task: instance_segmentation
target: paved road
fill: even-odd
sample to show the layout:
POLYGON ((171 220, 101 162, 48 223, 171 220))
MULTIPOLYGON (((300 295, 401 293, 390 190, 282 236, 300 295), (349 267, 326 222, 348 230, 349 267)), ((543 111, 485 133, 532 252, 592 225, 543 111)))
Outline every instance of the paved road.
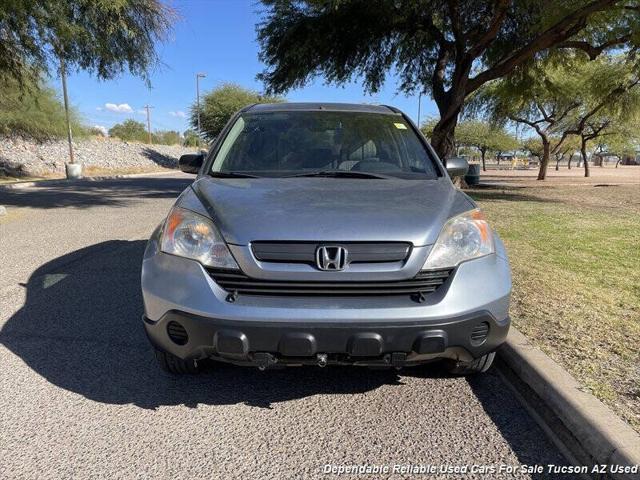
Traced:
MULTIPOLYGON (((496 373, 470 379, 445 377, 433 368, 395 372, 340 368, 307 368, 262 372, 223 365, 200 376, 175 378, 161 372, 155 365, 140 322, 139 266, 146 238, 166 213, 174 198, 189 183, 189 177, 174 175, 0 191, 0 205, 7 205, 10 214, 0 220, 0 478, 239 478, 339 478, 321 473, 326 464, 508 465, 562 463, 566 462, 528 415, 496 373)), ((463 478, 549 478, 542 475, 468 475, 463 478)), ((393 478, 441 478, 437 475, 398 475, 393 478)), ((384 478, 389 475, 373 475, 365 478, 384 478)))

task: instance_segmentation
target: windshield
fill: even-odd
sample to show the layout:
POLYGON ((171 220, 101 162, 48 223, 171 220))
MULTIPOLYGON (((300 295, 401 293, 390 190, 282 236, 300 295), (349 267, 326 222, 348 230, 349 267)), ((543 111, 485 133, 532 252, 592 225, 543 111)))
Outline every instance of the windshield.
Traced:
MULTIPOLYGON (((339 174, 343 172, 375 173, 379 179, 385 176, 422 179, 437 177, 437 170, 427 150, 411 127, 401 116, 358 112, 289 111, 265 113, 243 113, 229 131, 214 159, 210 172, 239 172, 260 176, 287 176, 318 172, 331 172, 339 174)), ((350 178, 366 178, 368 176, 348 174, 350 178)))

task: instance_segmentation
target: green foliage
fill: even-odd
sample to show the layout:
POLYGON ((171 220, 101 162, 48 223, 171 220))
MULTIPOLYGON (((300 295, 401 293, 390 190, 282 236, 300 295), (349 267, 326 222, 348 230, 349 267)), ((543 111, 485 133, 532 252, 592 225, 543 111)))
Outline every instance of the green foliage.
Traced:
POLYGON ((494 152, 511 150, 517 148, 518 143, 513 136, 500 126, 491 124, 487 122, 479 120, 467 120, 460 123, 456 130, 456 144, 459 146, 469 146, 477 148, 483 156, 488 152, 494 152))
MULTIPOLYGON (((54 90, 48 87, 40 80, 35 83, 27 82, 20 85, 19 81, 11 77, 0 74, 0 134, 5 136, 16 135, 41 141, 66 137, 67 129, 64 108, 62 103, 58 98, 54 90)), ((74 137, 82 136, 87 133, 76 110, 71 107, 70 112, 72 132, 74 137)))
POLYGON ((178 145, 182 143, 182 140, 178 131, 164 131, 160 130, 153 133, 152 138, 154 144, 171 145, 178 145))
POLYGON ((524 63, 538 51, 547 49, 546 45, 531 45, 533 39, 544 36, 551 48, 568 39, 561 34, 553 36, 548 30, 561 24, 572 27, 566 34, 570 39, 571 32, 586 39, 603 42, 637 29, 639 20, 623 8, 628 2, 607 2, 587 8, 588 1, 560 0, 550 3, 525 0, 492 3, 473 1, 456 2, 455 9, 446 2, 432 0, 411 0, 400 2, 393 0, 345 0, 338 2, 310 0, 262 0, 267 8, 264 20, 258 27, 258 39, 261 45, 261 59, 268 67, 260 76, 271 90, 278 93, 301 86, 314 76, 322 74, 331 82, 344 83, 362 75, 367 91, 378 91, 390 69, 397 69, 400 77, 400 89, 405 91, 426 90, 438 95, 432 82, 425 83, 424 79, 437 80, 435 75, 442 64, 444 86, 451 86, 454 70, 465 72, 465 80, 470 74, 472 60, 475 84, 488 77, 496 78, 509 71, 494 71, 490 76, 483 73, 496 69, 518 50, 527 49, 513 67, 524 63), (462 42, 462 49, 454 44, 454 39, 462 42), (465 59, 469 66, 460 65, 465 59))
MULTIPOLYGON (((524 72, 520 71, 485 86, 474 97, 471 110, 482 110, 487 117, 504 122, 510 120, 527 126, 539 136, 541 165, 538 179, 544 179, 550 155, 564 152, 563 145, 569 135, 576 135, 582 142, 581 148, 585 153, 587 143, 604 135, 609 135, 625 127, 627 123, 636 121, 640 115, 640 78, 637 67, 625 57, 602 55, 592 61, 581 55, 564 55, 561 62, 558 58, 551 57, 539 62, 524 72)), ((585 161, 585 175, 589 176, 588 165, 585 161)))
POLYGON ((196 131, 192 129, 189 129, 184 131, 183 135, 184 139, 183 141, 183 145, 189 147, 194 147, 198 146, 199 142, 198 141, 198 136, 196 131))
POLYGON ((364 89, 370 92, 378 91, 391 71, 398 75, 400 92, 429 92, 437 104, 441 120, 434 127, 431 140, 437 152, 446 158, 453 148, 453 132, 467 97, 488 82, 509 74, 517 68, 526 69, 534 59, 577 50, 594 57, 605 51, 636 52, 640 38, 640 17, 636 12, 640 7, 640 0, 613 0, 607 1, 573 0, 542 1, 522 0, 486 2, 482 1, 445 2, 436 0, 346 0, 334 1, 312 0, 262 0, 266 7, 262 21, 258 26, 258 38, 261 48, 260 58, 267 67, 259 76, 270 93, 282 93, 305 84, 315 77, 322 76, 330 83, 341 84, 362 78, 364 89))
POLYGON ((10 0, 0 3, 0 32, 4 32, 0 44, 0 71, 20 82, 38 77, 39 72, 49 73, 52 67, 59 65, 59 57, 64 58, 69 69, 76 67, 93 73, 102 79, 112 78, 127 68, 132 74, 141 76, 146 79, 149 68, 157 63, 156 41, 165 39, 175 16, 173 10, 158 0, 10 0))
POLYGON ((90 135, 103 137, 105 136, 105 132, 101 129, 96 127, 92 127, 88 129, 88 132, 90 135))
POLYGON ((541 158, 543 154, 543 147, 542 143, 540 139, 535 137, 530 137, 525 139, 522 146, 525 151, 529 152, 529 154, 536 157, 541 158))
MULTIPOLYGON (((244 107, 252 104, 261 103, 271 103, 284 102, 283 98, 276 96, 263 95, 256 91, 246 89, 236 84, 230 83, 226 83, 203 95, 200 101, 201 113, 200 112, 201 129, 204 138, 210 141, 214 139, 221 131, 230 118, 239 110, 244 107)), ((197 106, 194 102, 190 109, 190 123, 192 127, 197 129, 198 123, 198 113, 197 106)))
MULTIPOLYGON (((132 119, 128 119, 123 122, 115 125, 109 130, 109 136, 118 138, 124 141, 133 142, 148 143, 148 133, 145 124, 132 119)), ((178 145, 183 142, 178 131, 170 131, 159 130, 152 133, 152 140, 153 144, 168 145, 178 145)))
POLYGON ((144 143, 148 142, 148 134, 144 123, 136 121, 132 119, 128 119, 123 122, 115 125, 109 130, 109 136, 119 138, 124 141, 135 141, 144 143))
MULTIPOLYGON (((467 147, 471 147, 478 150, 483 156, 488 152, 504 152, 518 148, 519 145, 516 139, 499 124, 493 124, 482 120, 474 119, 462 121, 457 125, 455 136, 455 144, 458 151, 467 147)), ((436 125, 439 120, 435 118, 429 118, 421 126, 422 133, 428 138, 430 138, 436 125)))

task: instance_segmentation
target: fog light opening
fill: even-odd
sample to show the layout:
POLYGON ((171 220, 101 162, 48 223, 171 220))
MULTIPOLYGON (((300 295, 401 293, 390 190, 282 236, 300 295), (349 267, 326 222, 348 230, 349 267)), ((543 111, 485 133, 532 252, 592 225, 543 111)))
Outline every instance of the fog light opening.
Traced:
POLYGON ((489 334, 490 326, 488 322, 481 322, 473 327, 470 336, 470 341, 471 345, 476 346, 482 345, 486 340, 489 334))
POLYGON ((172 342, 178 345, 185 345, 188 341, 188 335, 186 329, 179 323, 175 321, 170 321, 167 325, 167 333, 172 342))

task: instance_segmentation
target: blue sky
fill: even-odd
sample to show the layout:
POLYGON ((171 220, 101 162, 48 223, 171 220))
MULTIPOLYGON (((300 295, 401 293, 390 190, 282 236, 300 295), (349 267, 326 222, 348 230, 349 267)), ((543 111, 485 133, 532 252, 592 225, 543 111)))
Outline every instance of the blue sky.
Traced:
MULTIPOLYGON (((201 92, 209 90, 224 82, 233 82, 262 92, 264 86, 254 78, 265 67, 258 59, 259 46, 256 40, 255 24, 259 21, 262 5, 255 0, 176 0, 173 5, 182 17, 175 26, 172 40, 158 46, 159 55, 163 64, 151 74, 151 90, 139 78, 126 74, 110 81, 99 81, 84 72, 76 72, 69 75, 68 85, 71 102, 81 113, 88 124, 109 127, 128 118, 146 121, 143 105, 149 104, 154 107, 151 111, 152 130, 169 129, 183 131, 188 127, 186 116, 190 104, 195 101, 195 73, 199 71, 207 74, 207 78, 201 80, 201 92)), ((397 93, 395 79, 390 77, 381 91, 373 96, 365 96, 360 81, 344 86, 326 86, 321 78, 303 88, 288 92, 285 97, 290 101, 306 101, 371 102, 394 105, 416 120, 418 107, 418 96, 409 97, 397 93)), ((422 96, 421 119, 437 114, 431 98, 422 96)), ((56 78, 55 85, 59 89, 59 82, 56 78)))

